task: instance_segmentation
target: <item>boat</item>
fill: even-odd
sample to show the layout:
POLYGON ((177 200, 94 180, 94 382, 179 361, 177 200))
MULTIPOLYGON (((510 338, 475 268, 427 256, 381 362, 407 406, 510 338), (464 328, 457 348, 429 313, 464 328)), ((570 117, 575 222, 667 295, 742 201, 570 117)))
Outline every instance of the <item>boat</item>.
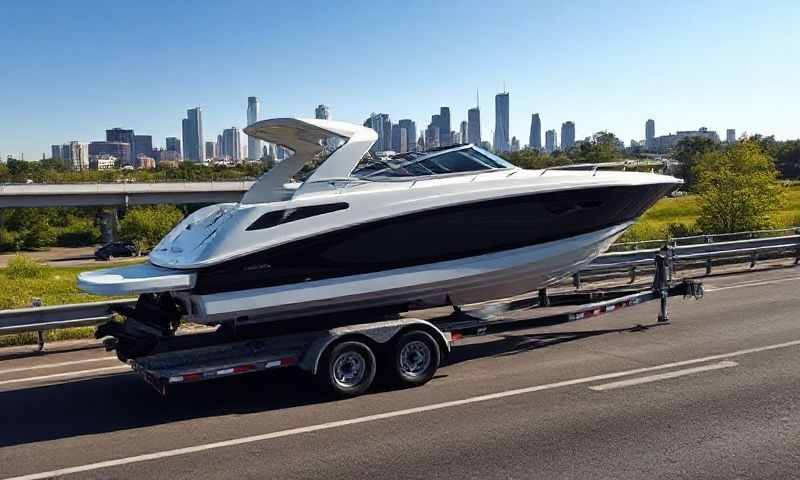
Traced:
POLYGON ((86 292, 105 295, 140 295, 136 307, 122 312, 129 320, 98 332, 120 338, 170 335, 181 319, 208 325, 232 323, 241 325, 309 318, 329 314, 357 318, 359 313, 383 310, 395 312, 446 305, 458 306, 513 296, 540 289, 575 273, 609 247, 647 208, 682 183, 674 177, 649 173, 606 171, 597 168, 524 170, 475 145, 453 145, 428 151, 378 155, 372 150, 378 136, 372 129, 342 122, 313 119, 278 118, 258 122, 244 129, 247 135, 290 149, 294 154, 267 171, 237 202, 203 207, 185 218, 151 251, 148 263, 81 273, 78 286, 86 292))

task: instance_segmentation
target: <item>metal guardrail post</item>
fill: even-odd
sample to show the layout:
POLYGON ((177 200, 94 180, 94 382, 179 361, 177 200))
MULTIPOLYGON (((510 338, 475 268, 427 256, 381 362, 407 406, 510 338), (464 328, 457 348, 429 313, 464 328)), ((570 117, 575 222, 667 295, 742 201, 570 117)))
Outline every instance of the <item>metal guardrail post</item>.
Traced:
POLYGON ((632 266, 629 271, 630 279, 629 283, 634 283, 636 279, 636 275, 637 271, 636 266, 632 266))
MULTIPOLYGON (((712 270, 712 264, 713 266, 712 259, 710 258, 706 260, 706 275, 710 275, 712 270)), ((705 239, 705 243, 708 244, 713 242, 713 240, 712 236, 706 234, 705 239)))
POLYGON ((658 322, 669 322, 669 317, 667 303, 669 286, 670 268, 669 263, 670 247, 666 246, 655 256, 655 265, 656 269, 653 282, 653 289, 659 294, 660 300, 660 308, 658 318, 658 322))
MULTIPOLYGON (((38 330, 37 333, 37 341, 38 347, 37 352, 43 352, 45 345, 45 332, 38 330)), ((43 303, 42 299, 37 297, 32 298, 31 307, 42 307, 43 303)))
POLYGON ((579 290, 581 287, 581 275, 580 270, 573 275, 573 285, 576 290, 579 290))
POLYGON ((795 250, 795 265, 800 264, 800 246, 797 246, 795 250))

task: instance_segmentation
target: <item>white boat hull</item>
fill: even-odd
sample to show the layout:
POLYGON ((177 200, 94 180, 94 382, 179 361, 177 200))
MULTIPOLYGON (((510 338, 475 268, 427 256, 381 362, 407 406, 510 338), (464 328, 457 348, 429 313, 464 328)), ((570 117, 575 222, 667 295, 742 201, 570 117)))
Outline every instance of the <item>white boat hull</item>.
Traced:
POLYGON ((179 294, 190 307, 189 319, 199 323, 217 323, 235 318, 243 322, 260 322, 312 315, 404 304, 419 308, 452 304, 461 305, 518 295, 544 287, 576 272, 605 250, 630 226, 631 222, 553 242, 484 255, 400 269, 271 287, 226 292, 203 295, 179 294))

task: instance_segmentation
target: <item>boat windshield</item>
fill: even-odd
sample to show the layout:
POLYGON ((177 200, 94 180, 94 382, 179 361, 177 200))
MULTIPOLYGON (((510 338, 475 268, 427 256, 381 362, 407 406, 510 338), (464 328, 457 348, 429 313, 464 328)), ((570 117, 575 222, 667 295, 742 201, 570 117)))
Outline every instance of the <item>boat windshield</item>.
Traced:
POLYGON ((374 180, 389 178, 427 176, 514 168, 514 166, 505 160, 482 149, 472 146, 468 146, 456 149, 450 149, 437 152, 411 152, 385 157, 375 157, 368 155, 361 161, 351 175, 356 178, 374 180))

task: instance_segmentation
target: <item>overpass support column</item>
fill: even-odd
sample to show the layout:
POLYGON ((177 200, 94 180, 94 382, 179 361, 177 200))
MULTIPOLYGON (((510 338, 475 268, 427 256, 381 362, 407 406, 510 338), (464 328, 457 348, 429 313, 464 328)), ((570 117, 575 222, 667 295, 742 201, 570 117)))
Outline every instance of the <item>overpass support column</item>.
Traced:
POLYGON ((101 215, 100 223, 103 242, 106 243, 114 241, 118 230, 118 216, 116 208, 112 208, 108 209, 103 209, 101 215))

